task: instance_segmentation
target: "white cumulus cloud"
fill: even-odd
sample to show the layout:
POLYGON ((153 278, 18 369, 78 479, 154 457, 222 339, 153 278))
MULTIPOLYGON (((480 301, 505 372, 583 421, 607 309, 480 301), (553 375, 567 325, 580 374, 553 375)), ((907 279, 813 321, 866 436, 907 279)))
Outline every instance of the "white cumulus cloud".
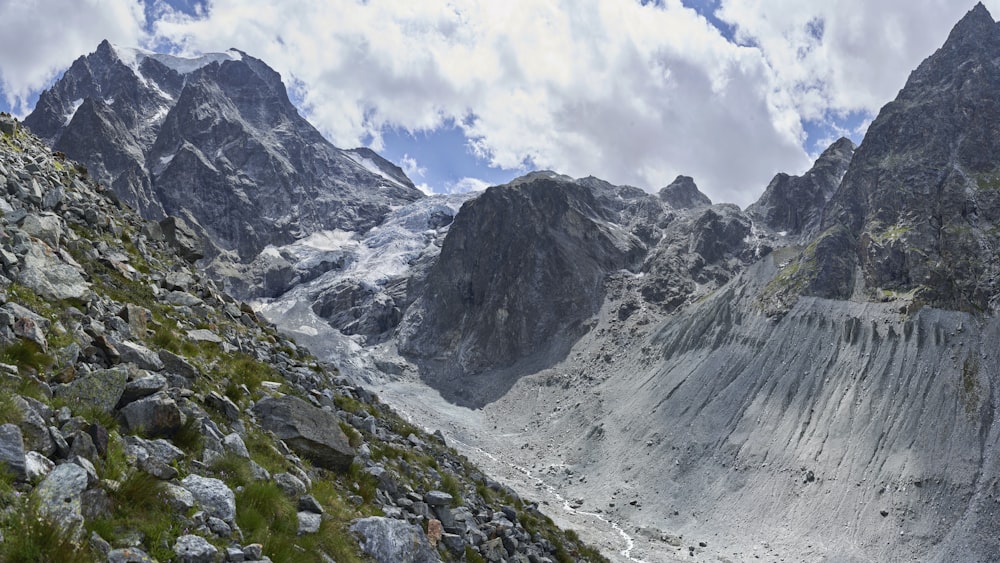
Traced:
POLYGON ((30 97, 48 85, 78 57, 94 50, 103 38, 126 45, 143 45, 147 39, 143 31, 145 21, 144 4, 138 0, 0 0, 0 84, 7 103, 18 114, 26 114, 33 108, 26 106, 30 97))

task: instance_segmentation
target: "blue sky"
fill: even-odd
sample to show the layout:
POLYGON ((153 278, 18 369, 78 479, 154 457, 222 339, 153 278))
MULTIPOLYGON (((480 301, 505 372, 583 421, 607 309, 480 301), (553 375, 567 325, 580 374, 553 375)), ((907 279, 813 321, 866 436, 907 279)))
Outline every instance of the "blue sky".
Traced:
MULTIPOLYGON (((192 55, 236 46, 280 71, 299 110, 339 147, 368 145, 403 167, 415 182, 430 192, 460 191, 505 182, 534 168, 549 168, 575 176, 590 175, 655 191, 680 174, 691 175, 713 200, 750 204, 776 172, 801 173, 829 143, 844 134, 859 142, 871 117, 898 92, 910 70, 942 43, 952 25, 973 5, 935 0, 832 0, 822 3, 791 0, 463 0, 365 0, 286 0, 40 0, 0 4, 0 109, 23 115, 34 105, 39 91, 58 77, 76 57, 92 51, 101 40, 192 55)), ((1000 0, 985 4, 997 14, 1000 0)))

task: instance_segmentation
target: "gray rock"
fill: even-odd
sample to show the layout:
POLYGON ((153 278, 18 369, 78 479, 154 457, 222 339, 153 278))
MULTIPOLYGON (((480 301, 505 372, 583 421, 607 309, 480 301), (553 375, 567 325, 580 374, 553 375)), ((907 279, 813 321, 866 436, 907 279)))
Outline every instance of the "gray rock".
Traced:
POLYGON ((232 522, 235 516, 235 494, 220 480, 192 474, 184 478, 181 482, 181 486, 190 491, 198 505, 210 516, 215 516, 227 522, 232 522))
POLYGON ((277 473, 272 478, 276 485, 287 495, 291 497, 297 498, 303 495, 307 492, 307 487, 299 478, 289 473, 277 473))
POLYGON ((222 395, 212 390, 206 397, 205 401, 207 405, 225 415, 228 420, 233 421, 239 420, 240 410, 228 397, 222 395))
POLYGON ((432 490, 424 495, 423 499, 427 504, 435 507, 440 506, 449 506, 453 500, 453 496, 451 494, 437 490, 432 490))
POLYGON ((206 342, 218 344, 222 344, 223 339, 211 331, 204 329, 195 329, 187 332, 187 336, 192 340, 200 342, 206 342))
POLYGON ((107 563, 156 563, 156 560, 137 547, 129 547, 111 550, 108 554, 107 563))
POLYGON ((243 553, 247 561, 257 561, 263 559, 263 545, 255 543, 254 544, 250 544, 243 547, 243 553))
POLYGON ((231 433, 223 438, 222 443, 225 450, 239 457, 246 459, 250 459, 250 454, 242 438, 236 433, 231 433))
POLYGON ((53 248, 59 248, 63 234, 62 219, 54 213, 43 213, 41 214, 29 213, 19 222, 19 227, 28 235, 39 239, 43 241, 53 248))
POLYGON ((33 483, 37 483, 50 473, 55 468, 55 463, 45 456, 38 452, 34 451, 29 451, 25 453, 25 472, 27 481, 33 483))
POLYGON ((253 412, 264 429, 274 432, 276 436, 299 454, 321 467, 342 472, 348 470, 355 454, 339 425, 339 419, 335 414, 312 406, 296 397, 286 396, 277 399, 271 398, 262 399, 253 408, 253 412))
POLYGON ((169 304, 177 306, 192 307, 200 305, 204 303, 201 299, 187 292, 179 291, 172 291, 163 298, 163 301, 169 304))
POLYGON ((219 550, 202 537, 194 535, 185 535, 178 537, 173 549, 179 563, 214 563, 219 550))
POLYGON ((94 407, 105 412, 112 412, 121 399, 127 384, 128 372, 123 367, 106 370, 97 370, 78 377, 69 383, 54 387, 54 394, 72 404, 94 407))
POLYGON ((136 400, 144 398, 166 389, 167 385, 167 380, 163 375, 157 374, 151 374, 127 383, 119 403, 119 407, 126 405, 136 400))
POLYGON ((37 410, 24 398, 17 396, 15 402, 22 413, 22 418, 18 425, 22 432, 25 449, 39 452, 47 457, 55 453, 56 447, 52 439, 45 416, 37 410))
POLYGON ((133 363, 141 369, 157 372, 163 369, 164 365, 155 352, 140 344, 129 341, 115 342, 115 346, 119 353, 122 362, 129 363, 133 363))
POLYGON ((17 281, 46 299, 57 301, 68 299, 82 299, 89 295, 90 285, 84 278, 80 269, 66 263, 53 254, 40 246, 31 245, 22 260, 20 272, 17 281))
POLYGON ((8 424, 0 425, 0 463, 8 470, 14 474, 15 478, 22 480, 27 479, 27 472, 23 439, 21 431, 15 424, 8 424))
POLYGON ((219 518, 215 517, 209 517, 206 524, 213 534, 222 538, 229 538, 232 534, 232 528, 226 522, 219 518))
POLYGON ((87 489, 88 477, 86 470, 75 464, 67 463, 54 468, 35 489, 33 495, 37 502, 40 513, 50 519, 64 530, 78 529, 77 526, 83 522, 81 503, 81 495, 87 489))
POLYGON ((189 362, 184 358, 166 350, 159 350, 158 355, 159 359, 163 362, 165 371, 176 374, 188 379, 194 379, 199 376, 197 369, 189 362))
POLYGON ((301 511, 310 512, 318 514, 323 514, 324 510, 318 501, 311 495, 301 496, 298 503, 298 510, 301 511))
POLYGON ((142 431, 150 435, 170 436, 182 427, 186 421, 186 417, 173 399, 164 393, 158 393, 149 397, 135 401, 125 406, 121 411, 126 427, 131 432, 142 431))
POLYGON ((304 511, 297 512, 298 526, 297 535, 313 534, 319 532, 322 522, 322 515, 316 513, 304 511))
POLYGON ((193 263, 205 256, 205 246, 204 242, 184 220, 178 217, 172 216, 160 221, 159 225, 167 242, 178 250, 179 255, 184 259, 193 263))
POLYGON ((242 562, 246 560, 244 552, 241 548, 231 546, 226 549, 225 557, 227 562, 236 563, 242 562))
POLYGON ((379 563, 430 563, 440 561, 435 549, 431 546, 422 528, 401 520, 378 517, 370 517, 352 521, 350 531, 359 537, 363 551, 379 563))
POLYGON ((47 350, 47 341, 44 334, 50 324, 49 320, 16 303, 5 303, 2 308, 3 324, 12 327, 15 336, 34 342, 40 346, 43 351, 47 350))
POLYGON ((174 511, 180 514, 185 514, 197 505, 192 493, 185 488, 168 482, 163 484, 164 488, 164 500, 174 511))

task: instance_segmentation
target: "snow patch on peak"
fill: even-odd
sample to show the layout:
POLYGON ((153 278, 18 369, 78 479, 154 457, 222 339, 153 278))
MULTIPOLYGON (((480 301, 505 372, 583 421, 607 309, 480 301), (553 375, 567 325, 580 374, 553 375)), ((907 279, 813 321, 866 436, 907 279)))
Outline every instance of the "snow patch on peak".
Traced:
POLYGON ((367 170, 379 176, 394 185, 404 187, 408 187, 390 175, 384 170, 374 161, 370 158, 364 157, 352 151, 342 151, 342 153, 353 161, 367 170))
POLYGON ((71 103, 71 106, 65 117, 64 125, 67 126, 69 125, 76 112, 82 104, 84 100, 82 98, 78 98, 71 103))
POLYGON ((138 74, 141 63, 147 58, 153 59, 181 74, 188 74, 215 62, 234 61, 242 60, 243 54, 236 50, 231 50, 221 53, 207 53, 193 57, 188 57, 159 53, 139 48, 122 46, 111 44, 112 48, 120 60, 138 74))

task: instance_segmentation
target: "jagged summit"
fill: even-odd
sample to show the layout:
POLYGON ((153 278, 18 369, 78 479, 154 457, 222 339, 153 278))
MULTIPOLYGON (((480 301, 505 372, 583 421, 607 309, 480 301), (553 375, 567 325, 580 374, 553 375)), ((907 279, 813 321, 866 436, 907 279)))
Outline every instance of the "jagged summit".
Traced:
POLYGON ((917 67, 895 100, 882 108, 854 155, 842 182, 826 209, 818 238, 795 265, 788 286, 812 295, 842 299, 862 295, 869 299, 899 299, 950 309, 983 311, 996 309, 1000 271, 998 228, 1000 208, 996 187, 1000 182, 1000 132, 995 125, 1000 116, 1000 31, 983 5, 977 5, 955 28, 944 45, 917 67))
POLYGON ((695 183, 694 179, 688 176, 679 175, 675 180, 658 192, 660 199, 667 203, 672 207, 676 209, 690 209, 695 207, 711 205, 712 203, 709 197, 700 191, 695 183))
POLYGON ((850 139, 841 138, 829 146, 803 176, 793 176, 780 172, 771 181, 758 201, 748 207, 746 212, 760 224, 783 235, 803 235, 807 237, 815 235, 827 203, 836 191, 849 165, 855 149, 854 143, 850 139))
POLYGON ((62 78, 42 94, 35 109, 24 123, 60 151, 87 164, 92 174, 147 217, 188 214, 221 251, 231 251, 241 260, 251 260, 268 244, 287 244, 312 231, 337 228, 349 231, 364 231, 381 222, 392 207, 424 197, 399 169, 366 153, 346 152, 331 145, 291 104, 280 75, 260 60, 238 50, 189 58, 119 47, 104 40, 95 52, 76 60, 62 78))

